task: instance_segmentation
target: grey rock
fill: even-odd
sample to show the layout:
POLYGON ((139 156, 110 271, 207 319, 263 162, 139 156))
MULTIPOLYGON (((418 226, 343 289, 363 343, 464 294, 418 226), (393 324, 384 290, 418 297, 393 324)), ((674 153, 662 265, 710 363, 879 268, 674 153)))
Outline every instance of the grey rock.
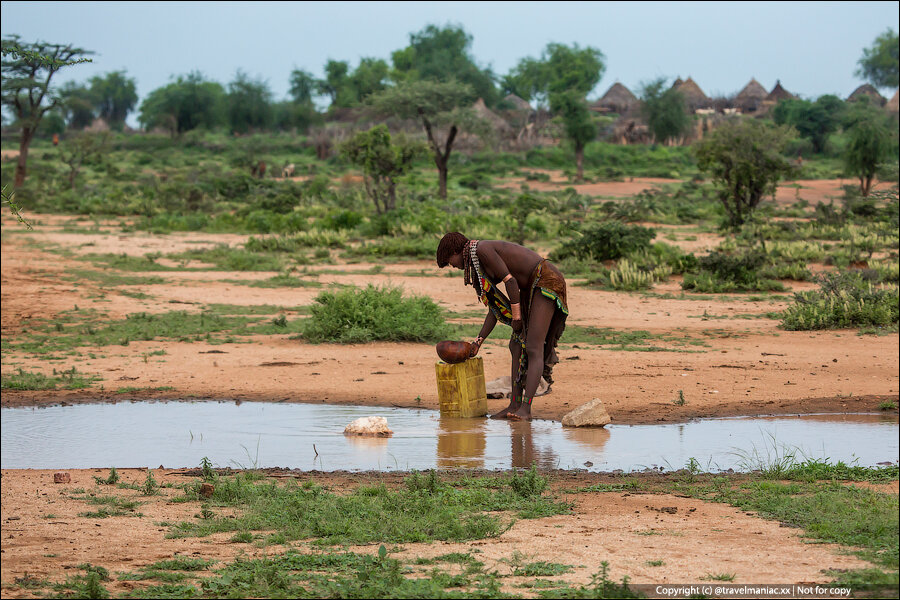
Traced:
POLYGON ((611 418, 599 397, 594 399, 578 407, 565 415, 562 420, 562 425, 566 427, 602 427, 611 422, 611 418))

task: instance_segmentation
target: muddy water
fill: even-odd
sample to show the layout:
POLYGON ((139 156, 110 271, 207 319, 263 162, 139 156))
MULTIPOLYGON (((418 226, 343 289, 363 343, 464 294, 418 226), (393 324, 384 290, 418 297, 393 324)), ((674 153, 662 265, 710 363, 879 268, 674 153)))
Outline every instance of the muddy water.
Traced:
POLYGON ((205 456, 219 467, 284 467, 308 470, 402 470, 438 468, 504 469, 535 464, 542 468, 634 471, 647 468, 680 469, 693 459, 703 470, 747 470, 794 453, 795 457, 850 462, 866 466, 898 461, 898 419, 879 415, 826 415, 715 419, 664 425, 609 426, 603 429, 568 429, 553 421, 516 422, 441 418, 435 411, 407 409, 300 404, 208 402, 150 402, 2 409, 1 468, 196 467, 205 456), (348 423, 361 416, 384 416, 395 435, 387 439, 345 437, 341 432, 348 423))

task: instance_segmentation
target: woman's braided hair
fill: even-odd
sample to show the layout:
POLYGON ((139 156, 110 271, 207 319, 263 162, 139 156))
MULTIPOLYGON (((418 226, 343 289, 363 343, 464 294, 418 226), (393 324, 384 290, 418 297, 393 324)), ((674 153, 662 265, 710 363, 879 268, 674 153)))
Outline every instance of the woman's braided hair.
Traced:
POLYGON ((463 253, 465 247, 469 240, 462 234, 458 232, 452 232, 446 234, 439 243, 436 254, 437 265, 442 268, 449 264, 450 257, 454 255, 463 253))

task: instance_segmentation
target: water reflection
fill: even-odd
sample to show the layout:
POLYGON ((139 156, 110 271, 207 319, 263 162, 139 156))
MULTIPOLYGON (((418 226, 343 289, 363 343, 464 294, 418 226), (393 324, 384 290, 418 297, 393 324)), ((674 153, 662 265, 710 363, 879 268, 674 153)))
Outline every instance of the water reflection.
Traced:
POLYGON ((589 457, 596 460, 602 457, 604 448, 611 436, 610 430, 604 428, 562 428, 563 436, 567 439, 577 443, 585 448, 589 457))
POLYGON ((445 468, 461 467, 472 468, 483 468, 487 442, 486 437, 486 420, 482 419, 443 417, 439 419, 437 450, 437 466, 445 468))
POLYGON ((526 468, 534 464, 543 469, 552 469, 559 467, 559 455, 548 445, 539 445, 535 443, 534 429, 532 422, 522 421, 507 421, 510 429, 511 451, 511 463, 513 467, 521 467, 526 468))

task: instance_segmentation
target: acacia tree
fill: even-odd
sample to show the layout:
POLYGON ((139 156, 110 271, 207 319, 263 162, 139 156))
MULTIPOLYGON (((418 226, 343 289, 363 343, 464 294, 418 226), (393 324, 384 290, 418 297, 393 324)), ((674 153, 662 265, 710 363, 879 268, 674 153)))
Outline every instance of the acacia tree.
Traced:
POLYGON ((409 171, 414 161, 425 149, 419 144, 413 143, 401 138, 393 142, 386 126, 382 124, 376 126, 365 132, 360 132, 341 146, 341 153, 352 163, 362 168, 367 192, 375 205, 377 214, 393 210, 396 206, 396 179, 409 171))
POLYGON ((779 179, 794 172, 794 168, 782 152, 792 135, 792 130, 784 125, 771 127, 753 119, 736 119, 724 124, 703 140, 695 144, 693 148, 700 170, 710 174, 727 214, 729 227, 739 229, 764 198, 774 192, 779 179))
POLYGON ((891 144, 891 130, 895 131, 881 111, 865 103, 858 103, 848 115, 845 124, 845 130, 848 140, 843 159, 847 173, 857 177, 860 182, 860 192, 864 197, 868 197, 879 165, 889 156, 891 144))
POLYGON ((533 101, 539 106, 546 106, 551 103, 551 94, 578 91, 583 99, 599 82, 605 70, 604 55, 600 50, 590 47, 580 48, 578 44, 574 44, 570 47, 563 44, 551 43, 545 47, 540 59, 528 58, 522 59, 503 80, 503 87, 505 92, 516 94, 526 100, 533 101))
POLYGON ((583 178, 583 159, 585 145, 596 137, 597 130, 586 104, 586 96, 600 80, 605 69, 604 56, 600 50, 590 47, 580 48, 577 43, 570 46, 551 42, 544 50, 540 59, 524 58, 504 79, 504 90, 514 93, 527 100, 533 100, 540 106, 548 103, 552 111, 563 120, 565 135, 572 143, 575 150, 577 178, 580 182, 583 178))
POLYGON ((558 93, 551 96, 551 110, 562 118, 566 136, 572 143, 574 147, 576 160, 576 181, 583 181, 584 150, 587 143, 595 139, 597 134, 597 128, 592 119, 583 96, 578 91, 572 91, 558 93))
POLYGON ((688 114, 684 95, 674 88, 665 86, 666 78, 659 78, 643 86, 642 93, 641 112, 656 140, 662 143, 678 138, 686 133, 691 123, 691 118, 688 114))
POLYGON ((370 96, 369 103, 377 113, 394 116, 404 119, 414 119, 420 121, 426 133, 428 141, 439 176, 439 197, 446 200, 449 159, 458 133, 462 129, 478 134, 485 134, 489 128, 488 124, 476 116, 472 110, 464 107, 470 106, 474 99, 472 87, 455 81, 442 82, 418 80, 403 83, 370 96), (446 134, 435 130, 442 127, 446 127, 446 134))
POLYGON ((19 187, 24 183, 27 173, 27 159, 30 145, 44 115, 60 104, 60 99, 50 88, 51 79, 63 67, 90 61, 86 56, 93 53, 67 44, 52 44, 44 42, 26 43, 21 41, 19 36, 14 35, 2 40, 2 105, 8 107, 16 118, 21 131, 19 150, 13 186, 19 187))
POLYGON ((391 57, 393 65, 391 76, 398 83, 419 80, 427 80, 445 82, 455 81, 470 86, 476 98, 482 98, 488 107, 492 107, 498 102, 499 96, 491 70, 479 67, 470 51, 473 38, 462 27, 450 25, 440 27, 433 25, 428 25, 419 32, 410 34, 410 44, 405 48, 393 52, 391 57))
POLYGON ((900 83, 900 40, 897 33, 890 27, 874 41, 872 47, 863 50, 863 56, 858 62, 859 68, 855 71, 855 75, 868 81, 877 87, 886 88, 897 88, 900 83))
POLYGON ((97 134, 83 132, 75 135, 68 136, 58 148, 60 160, 70 168, 67 176, 70 189, 74 191, 76 179, 84 165, 101 160, 108 149, 109 133, 97 134))

